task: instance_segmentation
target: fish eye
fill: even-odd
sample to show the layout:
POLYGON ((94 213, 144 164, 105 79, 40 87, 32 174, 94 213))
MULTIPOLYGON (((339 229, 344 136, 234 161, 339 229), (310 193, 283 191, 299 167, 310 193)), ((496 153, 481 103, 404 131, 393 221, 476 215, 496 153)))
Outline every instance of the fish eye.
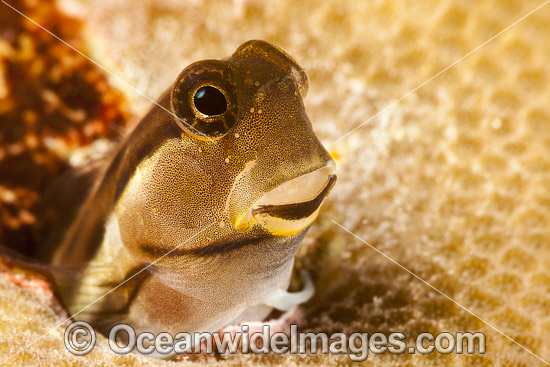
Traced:
POLYGON ((181 72, 173 86, 170 97, 170 104, 176 124, 189 135, 200 140, 214 140, 222 138, 231 130, 236 123, 238 114, 237 80, 232 66, 229 62, 214 60, 204 60, 190 65, 181 72))
POLYGON ((201 86, 195 93, 193 98, 193 102, 197 111, 207 116, 214 116, 223 114, 227 109, 227 101, 224 95, 218 88, 211 86, 201 86))

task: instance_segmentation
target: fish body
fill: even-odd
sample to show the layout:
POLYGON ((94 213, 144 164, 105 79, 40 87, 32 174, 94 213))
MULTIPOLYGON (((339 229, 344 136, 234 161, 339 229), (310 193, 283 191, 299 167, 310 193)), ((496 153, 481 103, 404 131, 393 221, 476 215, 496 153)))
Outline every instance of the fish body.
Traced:
POLYGON ((129 323, 137 332, 176 332, 215 331, 230 323, 252 318, 262 321, 274 307, 283 309, 304 301, 304 294, 292 295, 287 292, 296 251, 336 179, 334 162, 314 133, 303 103, 308 87, 307 75, 297 62, 280 49, 263 41, 244 42, 229 59, 199 61, 187 67, 98 172, 76 217, 58 246, 45 252, 45 258, 53 267, 78 269, 71 277, 59 276, 57 281, 62 301, 76 320, 84 320, 104 331, 121 322, 129 323))

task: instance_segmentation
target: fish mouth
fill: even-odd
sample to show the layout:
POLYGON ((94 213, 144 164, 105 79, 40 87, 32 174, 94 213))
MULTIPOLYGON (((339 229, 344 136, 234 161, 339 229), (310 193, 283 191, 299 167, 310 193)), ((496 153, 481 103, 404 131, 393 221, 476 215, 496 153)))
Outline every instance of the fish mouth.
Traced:
POLYGON ((332 160, 326 165, 316 170, 282 183, 265 194, 258 200, 242 215, 236 218, 232 226, 240 232, 246 232, 257 224, 273 235, 286 236, 295 234, 305 229, 316 219, 321 205, 330 192, 336 181, 335 165, 332 160))

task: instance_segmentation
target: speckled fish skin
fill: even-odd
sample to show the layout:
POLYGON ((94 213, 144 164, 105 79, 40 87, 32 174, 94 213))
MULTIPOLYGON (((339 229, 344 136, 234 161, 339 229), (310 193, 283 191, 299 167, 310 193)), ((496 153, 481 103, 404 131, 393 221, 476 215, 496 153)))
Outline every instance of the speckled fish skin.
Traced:
POLYGON ((99 176, 74 223, 50 259, 53 266, 82 266, 79 275, 70 281, 59 280, 63 301, 70 313, 75 313, 148 265, 154 264, 74 318, 90 322, 103 331, 120 322, 129 322, 137 332, 216 331, 228 323, 252 316, 261 321, 271 310, 268 301, 275 291, 287 289, 296 252, 302 239, 335 181, 333 161, 314 133, 302 101, 308 90, 307 77, 303 69, 282 50, 263 41, 250 41, 241 45, 229 59, 200 61, 186 68, 159 101, 124 142, 99 176), (246 215, 265 194, 281 185, 307 174, 314 175, 319 183, 300 199, 295 196, 280 205, 271 203, 255 211, 254 218, 246 215), (227 103, 224 113, 210 116, 199 111, 195 103, 196 92, 203 86, 213 87, 223 94, 227 103))

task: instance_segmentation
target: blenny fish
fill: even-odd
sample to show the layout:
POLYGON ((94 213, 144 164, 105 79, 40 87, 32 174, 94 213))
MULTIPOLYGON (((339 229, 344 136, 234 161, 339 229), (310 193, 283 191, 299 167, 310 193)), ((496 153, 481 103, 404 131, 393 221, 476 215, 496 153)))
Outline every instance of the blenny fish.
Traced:
POLYGON ((314 133, 303 103, 308 90, 308 76, 294 59, 279 48, 263 41, 244 42, 228 59, 199 61, 188 66, 111 156, 85 177, 92 182, 72 222, 58 241, 46 240, 40 251, 40 258, 51 265, 61 301, 76 320, 83 320, 104 331, 119 323, 128 323, 139 333, 217 331, 226 325, 252 319, 263 320, 273 308, 283 310, 307 300, 311 291, 288 292, 295 253, 336 180, 335 163, 314 133))

